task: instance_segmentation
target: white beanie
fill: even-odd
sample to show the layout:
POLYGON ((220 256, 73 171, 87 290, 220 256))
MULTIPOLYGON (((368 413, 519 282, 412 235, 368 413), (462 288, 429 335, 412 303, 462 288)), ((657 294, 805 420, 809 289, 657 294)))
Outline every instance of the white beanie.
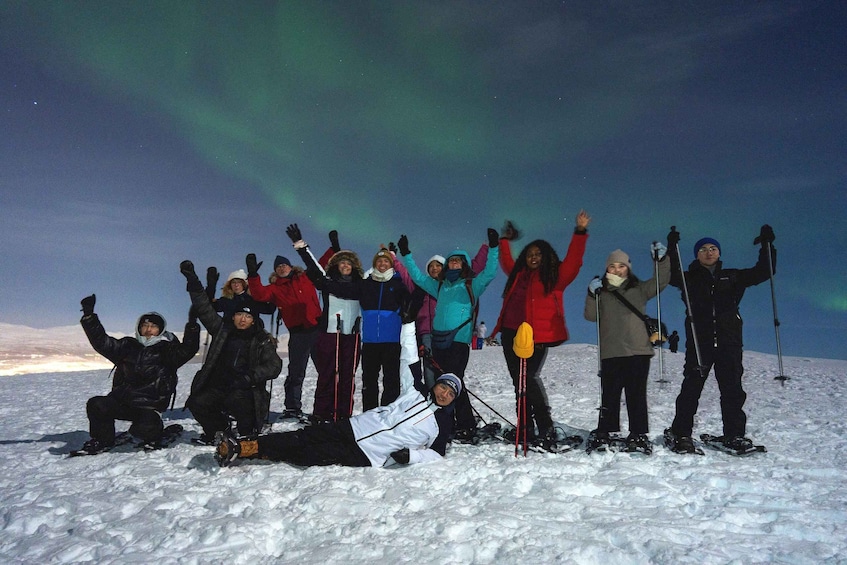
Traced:
POLYGON ((229 274, 226 283, 234 279, 241 279, 247 282, 248 275, 243 269, 239 269, 229 274))
POLYGON ((446 261, 444 257, 437 254, 433 256, 427 261, 426 266, 428 268, 430 264, 434 261, 438 262, 439 263, 443 266, 445 265, 446 261))

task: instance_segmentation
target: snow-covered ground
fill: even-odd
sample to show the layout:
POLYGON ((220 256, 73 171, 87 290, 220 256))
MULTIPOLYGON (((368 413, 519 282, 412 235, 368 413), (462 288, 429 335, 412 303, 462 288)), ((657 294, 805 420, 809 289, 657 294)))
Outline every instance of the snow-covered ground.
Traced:
MULTIPOLYGON (((0 353, 7 376, 39 354, 44 372, 0 377, 0 555, 5 563, 556 563, 847 563, 847 446, 845 361, 786 357, 785 372, 792 378, 782 386, 772 378, 778 373, 776 356, 749 352, 745 356, 750 437, 767 445, 769 452, 740 459, 707 449, 705 456, 678 456, 661 447, 661 431, 672 420, 674 399, 679 387, 682 356, 664 353, 667 384, 658 384, 658 360, 654 360, 649 393, 654 454, 650 457, 624 454, 537 454, 516 458, 507 445, 454 446, 442 462, 392 470, 332 467, 303 469, 283 464, 249 462, 221 470, 214 462, 210 448, 192 445, 189 440, 200 432, 187 411, 166 412, 166 420, 183 424, 187 431, 173 447, 148 454, 126 446, 101 456, 67 459, 67 453, 87 439, 86 399, 109 390, 108 368, 91 369, 97 359, 73 343, 85 342, 80 329, 45 330, 37 342, 29 332, 3 325, 0 353)), ((557 420, 583 434, 595 426, 599 391, 595 346, 575 344, 552 349, 543 373, 557 420)), ((513 419, 513 395, 499 347, 472 352, 467 381, 470 389, 503 415, 513 419)), ((696 432, 721 432, 717 388, 712 377, 704 392, 696 432)), ((177 406, 182 405, 197 364, 182 368, 177 406)), ((282 381, 273 388, 273 411, 282 410, 282 381)), ((309 407, 315 375, 310 369, 304 397, 309 407)), ((485 420, 494 419, 489 409, 476 402, 485 420)), ((288 429, 292 424, 274 424, 274 430, 288 429)))

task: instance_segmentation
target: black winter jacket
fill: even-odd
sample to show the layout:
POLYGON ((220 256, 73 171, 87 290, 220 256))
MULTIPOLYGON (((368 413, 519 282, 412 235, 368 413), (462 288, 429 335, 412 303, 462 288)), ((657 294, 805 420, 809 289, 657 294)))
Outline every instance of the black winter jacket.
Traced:
POLYGON ((112 388, 109 394, 125 404, 136 407, 151 408, 161 412, 167 409, 168 404, 176 389, 177 383, 177 369, 193 358, 199 349, 199 324, 186 324, 183 344, 173 333, 167 332, 169 340, 165 339, 149 346, 142 345, 136 338, 128 337, 117 339, 107 335, 97 315, 93 314, 82 318, 80 322, 93 348, 115 365, 112 388))
MULTIPOLYGON (((767 249, 763 244, 760 250, 758 260, 754 267, 745 269, 723 269, 721 260, 716 263, 714 274, 696 260, 691 263, 685 277, 691 304, 698 344, 701 348, 712 347, 736 347, 740 349, 743 345, 742 330, 743 322, 738 308, 746 289, 770 279, 770 270, 767 249)), ((672 270, 670 285, 682 289, 680 262, 673 248, 671 248, 672 270)), ((687 342, 693 349, 693 339, 690 327, 690 317, 686 317, 687 342)), ((776 250, 771 246, 774 265, 774 273, 776 269, 776 250)), ((685 302, 684 291, 681 298, 685 302)))
MULTIPOLYGON (((246 377, 253 392, 256 421, 261 423, 266 419, 270 396, 266 388, 266 382, 278 377, 282 367, 282 361, 277 353, 275 340, 264 328, 260 318, 254 317, 258 328, 250 342, 249 351, 249 366, 246 377)), ((220 316, 215 311, 205 291, 189 293, 198 318, 212 337, 202 368, 196 373, 191 386, 191 395, 196 394, 211 384, 216 367, 229 335, 235 330, 233 324, 225 324, 220 316)))

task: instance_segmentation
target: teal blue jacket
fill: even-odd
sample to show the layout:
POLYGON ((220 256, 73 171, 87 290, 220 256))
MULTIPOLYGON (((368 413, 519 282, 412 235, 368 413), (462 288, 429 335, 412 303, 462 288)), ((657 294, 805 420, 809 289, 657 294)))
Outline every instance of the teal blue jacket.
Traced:
MULTIPOLYGON (((415 263, 411 253, 400 258, 414 283, 436 299, 437 303, 433 323, 433 329, 439 331, 453 330, 468 320, 472 318, 475 305, 481 295, 497 274, 499 253, 499 247, 489 249, 485 267, 475 278, 471 279, 471 289, 474 300, 473 304, 464 279, 461 278, 454 282, 436 280, 421 272, 415 263)), ((459 330, 454 341, 467 344, 471 343, 473 331, 473 320, 459 330)), ((467 263, 471 265, 471 259, 467 252, 459 250, 450 252, 448 256, 463 255, 467 263)))

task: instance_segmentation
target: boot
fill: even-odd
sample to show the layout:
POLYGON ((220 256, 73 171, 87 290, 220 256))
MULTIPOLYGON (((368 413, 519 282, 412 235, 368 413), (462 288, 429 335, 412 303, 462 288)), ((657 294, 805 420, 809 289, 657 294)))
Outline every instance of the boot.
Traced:
POLYGON ((239 440, 229 433, 219 432, 216 435, 217 447, 215 453, 215 459, 221 467, 228 467, 238 458, 248 458, 255 457, 258 452, 258 440, 239 440))

